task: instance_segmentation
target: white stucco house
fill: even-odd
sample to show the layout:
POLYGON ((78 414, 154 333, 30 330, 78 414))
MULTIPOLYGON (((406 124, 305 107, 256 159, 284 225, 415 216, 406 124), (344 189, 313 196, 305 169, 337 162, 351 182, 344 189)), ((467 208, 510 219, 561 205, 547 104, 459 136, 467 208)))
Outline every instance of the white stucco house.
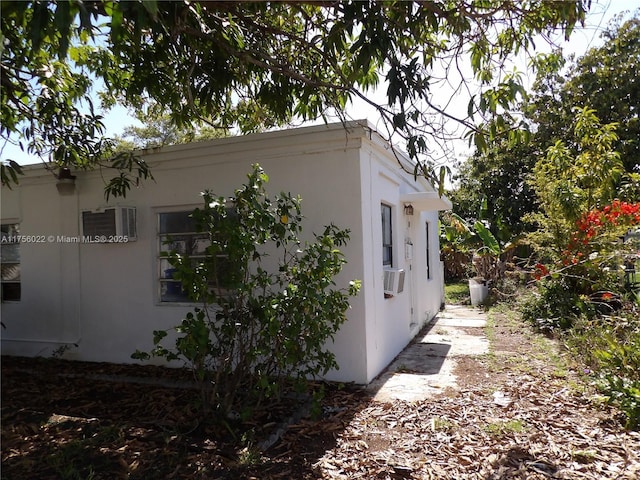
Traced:
POLYGON ((189 237, 183 220, 201 201, 200 192, 207 188, 220 195, 231 195, 246 179, 253 163, 259 163, 271 179, 266 187, 271 194, 285 191, 301 197, 307 235, 330 222, 351 231, 349 244, 343 249, 347 263, 337 282, 361 279, 363 288, 351 302, 348 319, 330 346, 341 368, 328 374, 330 380, 369 383, 439 310, 445 297, 438 239, 438 211, 452 207, 427 182, 401 170, 399 161, 412 168, 407 158, 397 158, 387 144, 366 121, 294 129, 173 146, 142 154, 156 178, 129 192, 126 197, 105 201, 103 176, 100 171, 77 172, 74 187, 57 189, 58 180, 41 165, 26 166, 18 187, 2 188, 1 209, 2 237, 2 354, 28 356, 49 355, 61 346, 70 345, 64 358, 132 364, 131 352, 151 349, 152 331, 176 325, 191 308, 172 283, 165 260, 159 257, 162 236, 174 232, 189 237), (83 236, 105 234, 128 237, 128 242, 87 242, 83 236))

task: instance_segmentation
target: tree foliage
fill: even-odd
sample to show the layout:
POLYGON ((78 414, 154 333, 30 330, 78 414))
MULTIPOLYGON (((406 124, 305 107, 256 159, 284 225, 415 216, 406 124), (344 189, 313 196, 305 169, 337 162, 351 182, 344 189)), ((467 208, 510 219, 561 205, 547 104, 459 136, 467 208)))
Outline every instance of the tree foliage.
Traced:
POLYGON ((445 280, 464 279, 472 275, 471 267, 475 268, 475 275, 485 280, 497 280, 501 275, 500 256, 504 253, 499 241, 485 225, 481 220, 469 222, 453 212, 448 212, 441 215, 440 231, 441 257, 444 263, 445 280))
POLYGON ((535 194, 528 180, 536 161, 542 154, 535 143, 519 143, 510 145, 506 139, 500 139, 484 152, 476 151, 473 156, 461 163, 457 176, 457 187, 447 194, 454 204, 453 210, 467 220, 478 219, 486 221, 492 233, 504 243, 516 236, 531 229, 531 225, 522 220, 526 215, 538 210, 538 205, 535 194))
MULTIPOLYGON (((574 158, 581 154, 585 137, 596 133, 588 130, 579 136, 574 135, 575 113, 588 107, 602 125, 609 125, 603 135, 610 138, 615 124, 615 138, 601 144, 620 157, 623 169, 618 165, 606 188, 615 190, 618 197, 633 201, 638 198, 637 175, 640 171, 640 124, 637 113, 640 109, 639 73, 640 57, 640 20, 636 12, 635 17, 624 22, 619 18, 614 19, 602 34, 604 44, 590 50, 578 60, 563 58, 560 52, 535 57, 538 77, 533 87, 533 93, 522 106, 526 120, 532 124, 532 138, 528 143, 512 143, 502 140, 495 143, 484 151, 478 151, 461 165, 458 175, 459 185, 451 194, 455 211, 465 218, 483 218, 487 220, 493 233, 502 239, 510 235, 532 230, 534 226, 522 220, 540 208, 536 194, 528 181, 539 159, 547 157, 547 149, 552 148, 556 155, 574 158), (636 182, 620 182, 626 174, 636 178, 636 182), (558 145, 562 145, 563 152, 558 150, 558 145)), ((595 189, 611 162, 598 163, 581 156, 585 178, 589 176, 595 189)), ((554 175, 568 175, 568 170, 559 170, 547 178, 552 182, 557 179, 554 175)), ((575 204, 575 198, 568 196, 566 205, 575 204)), ((591 143, 602 140, 594 137, 591 143)))
MULTIPOLYGON (((108 146, 101 117, 91 102, 91 87, 97 87, 106 106, 119 102, 136 108, 150 100, 162 106, 178 127, 201 122, 243 132, 285 124, 295 119, 308 120, 336 113, 342 118, 349 102, 359 99, 376 108, 390 135, 403 137, 407 151, 417 161, 414 173, 438 181, 433 162, 439 142, 449 137, 444 121, 458 122, 479 147, 502 135, 516 136, 508 107, 524 93, 519 76, 505 71, 504 65, 511 55, 532 48, 534 35, 562 29, 567 36, 584 17, 590 0, 565 2, 452 1, 411 2, 389 1, 304 2, 110 1, 80 2, 63 0, 2 2, 2 137, 59 165, 87 168, 103 161, 108 146), (453 92, 471 88, 471 80, 478 85, 465 114, 455 113, 439 91, 452 83, 455 74, 461 77, 453 92), (385 102, 370 99, 373 89, 383 81, 386 86, 385 102), (462 75, 461 58, 469 55, 471 78, 462 75)), ((130 172, 141 165, 126 164, 130 172)), ((3 176, 3 184, 10 182, 10 174, 3 176)))
POLYGON ((637 114, 640 108, 640 10, 630 19, 623 22, 621 17, 615 18, 602 33, 603 45, 589 50, 585 55, 573 61, 564 72, 560 70, 565 63, 555 52, 545 60, 547 66, 535 85, 535 95, 527 110, 527 115, 538 127, 537 140, 546 146, 554 144, 558 140, 562 140, 569 148, 576 149, 577 143, 572 132, 565 127, 573 120, 576 108, 589 107, 603 124, 617 123, 617 139, 612 148, 620 154, 626 171, 640 173, 640 121, 637 114))
POLYGON ((540 247, 550 248, 556 255, 566 248, 568 241, 576 227, 576 222, 585 212, 612 202, 617 196, 620 182, 630 180, 624 169, 619 153, 613 150, 613 146, 618 139, 616 132, 617 123, 602 124, 592 109, 585 108, 576 113, 573 131, 578 153, 574 153, 564 142, 558 140, 536 164, 533 171, 532 184, 541 205, 540 212, 530 215, 538 226, 538 230, 534 235, 540 247))
POLYGON ((526 306, 525 315, 529 320, 546 322, 544 328, 569 328, 580 315, 594 316, 605 292, 610 297, 623 295, 626 287, 624 268, 628 257, 634 265, 637 255, 637 246, 632 241, 621 242, 628 230, 640 225, 640 204, 619 201, 617 185, 630 180, 624 169, 620 155, 612 149, 617 140, 616 124, 602 124, 592 109, 584 108, 576 114, 573 131, 578 153, 574 153, 560 140, 547 150, 547 155, 536 164, 532 183, 541 205, 541 211, 531 216, 539 228, 529 236, 540 262, 537 266, 537 277, 544 280, 539 287, 539 296, 526 306))
POLYGON ((115 138, 116 143, 114 149, 116 151, 127 151, 163 147, 161 146, 180 144, 226 137, 229 131, 206 126, 186 125, 180 129, 172 122, 169 114, 159 114, 148 109, 136 111, 136 118, 142 125, 130 125, 124 128, 122 135, 115 138))

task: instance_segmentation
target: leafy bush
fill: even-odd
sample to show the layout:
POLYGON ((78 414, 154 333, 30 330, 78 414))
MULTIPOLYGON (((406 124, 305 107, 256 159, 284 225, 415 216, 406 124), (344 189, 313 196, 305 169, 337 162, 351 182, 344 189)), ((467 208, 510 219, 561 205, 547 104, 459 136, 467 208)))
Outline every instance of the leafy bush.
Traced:
POLYGON ((225 415, 234 409, 244 412, 268 398, 278 398, 286 385, 294 384, 304 387, 306 380, 338 367, 335 357, 325 346, 345 321, 350 297, 358 293, 360 283, 352 280, 347 288, 337 288, 334 280, 346 261, 338 248, 346 244, 349 232, 330 224, 310 243, 303 244, 298 236, 301 231, 300 199, 282 192, 272 200, 264 191, 268 177, 259 166, 255 165, 248 182, 229 200, 204 191, 204 206, 193 212, 198 230, 207 234, 210 244, 206 249, 206 258, 196 260, 173 251, 165 253, 189 297, 202 305, 188 314, 174 330, 177 335, 174 347, 165 347, 163 343, 170 335, 166 330, 154 331, 154 349, 149 353, 137 351, 133 358, 147 359, 151 356, 183 361, 192 370, 200 388, 204 411, 213 409, 225 415))
POLYGON ((500 257, 503 252, 498 241, 482 221, 475 221, 472 226, 463 219, 454 213, 446 213, 441 215, 440 230, 441 255, 444 265, 445 281, 451 281, 469 278, 473 273, 486 280, 496 280, 501 277, 504 269, 500 257))
POLYGON ((618 140, 616 123, 602 124, 592 109, 585 107, 576 112, 573 145, 558 140, 536 163, 531 180, 540 205, 540 211, 529 215, 529 220, 539 227, 527 237, 536 250, 537 263, 533 272, 536 283, 531 293, 522 304, 521 310, 525 319, 548 331, 560 329, 574 350, 595 373, 599 388, 627 414, 627 426, 635 428, 640 424, 640 335, 638 331, 638 309, 627 299, 635 294, 629 273, 636 267, 638 246, 630 232, 640 226, 640 203, 629 194, 637 190, 638 175, 626 172, 620 154, 612 149, 618 140))
POLYGON ((599 390, 607 396, 609 402, 617 406, 626 414, 626 428, 638 429, 640 425, 640 318, 637 306, 629 303, 622 312, 614 316, 603 316, 589 320, 581 319, 566 336, 567 344, 589 369, 599 390))
MULTIPOLYGON (((612 372, 608 372, 601 375, 599 384, 601 391, 607 395, 609 403, 613 404, 619 407, 626 416, 625 426, 630 429, 638 429, 640 426, 640 381, 631 379, 612 372)), ((640 344, 637 344, 632 347, 626 346, 620 346, 616 351, 613 356, 608 352, 599 350, 598 354, 606 354, 607 362, 617 363, 632 354, 631 348, 640 348, 640 344)))
POLYGON ((523 317, 544 330, 571 329, 564 335, 574 351, 590 369, 597 387, 607 398, 609 402, 620 408, 625 415, 627 428, 640 428, 640 327, 638 307, 631 300, 637 295, 625 274, 625 264, 636 261, 637 245, 632 241, 620 241, 628 230, 640 223, 640 204, 614 200, 602 207, 595 207, 578 216, 574 223, 566 223, 573 228, 562 250, 546 265, 537 263, 534 276, 537 280, 536 291, 522 306, 523 317))
POLYGON ((575 320, 582 315, 592 316, 593 310, 588 302, 579 294, 570 278, 565 276, 550 278, 538 282, 535 289, 530 292, 520 303, 520 309, 523 319, 533 324, 542 331, 550 332, 555 329, 567 329, 573 326, 575 320))
POLYGON ((631 294, 629 281, 625 276, 625 268, 627 264, 634 265, 637 257, 636 252, 638 247, 633 240, 621 242, 627 230, 640 223, 640 203, 632 203, 615 200, 601 208, 594 208, 581 215, 572 223, 573 229, 562 250, 548 264, 538 263, 535 267, 534 277, 537 281, 538 296, 525 304, 522 311, 526 319, 535 323, 544 323, 544 328, 570 328, 575 318, 583 314, 590 318, 593 314, 610 315, 623 306, 623 299, 626 295, 631 294))

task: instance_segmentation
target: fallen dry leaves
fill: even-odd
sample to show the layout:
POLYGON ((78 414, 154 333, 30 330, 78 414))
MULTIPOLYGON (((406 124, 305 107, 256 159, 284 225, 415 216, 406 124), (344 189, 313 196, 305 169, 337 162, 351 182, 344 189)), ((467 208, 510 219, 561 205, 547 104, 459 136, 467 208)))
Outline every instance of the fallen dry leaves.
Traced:
POLYGON ((596 404, 571 371, 561 375, 537 351, 530 338, 512 325, 495 330, 492 341, 495 357, 470 358, 458 364, 459 387, 422 402, 375 403, 363 389, 328 385, 320 419, 296 418, 293 404, 263 410, 256 422, 244 424, 235 438, 229 431, 205 427, 195 422, 194 392, 185 387, 180 373, 151 369, 35 359, 2 358, 2 479, 50 478, 303 479, 445 479, 473 480, 540 479, 640 479, 640 433, 624 431, 614 410, 596 404), (278 443, 261 452, 256 446, 275 432, 286 418, 295 419, 278 443), (162 382, 134 382, 142 378, 162 378, 162 382), (167 388, 173 382, 181 388, 167 388))
MULTIPOLYGON (((534 479, 640 479, 640 433, 624 431, 615 411, 593 401, 592 393, 571 370, 559 372, 557 361, 551 361, 540 348, 541 342, 558 352, 557 346, 542 338, 532 341, 532 333, 524 326, 511 321, 501 325, 498 320, 492 336, 493 357, 465 358, 457 367, 460 387, 428 400, 418 402, 364 403, 337 436, 335 446, 327 450, 315 463, 317 478, 336 479, 476 479, 481 480, 534 479)), ((302 431, 313 431, 315 424, 309 423, 302 431)), ((295 430, 290 441, 295 441, 295 430)))
POLYGON ((526 380, 520 384, 512 386, 509 392, 516 400, 508 407, 496 406, 491 396, 483 392, 463 391, 454 396, 444 396, 434 401, 370 405, 358 412, 338 438, 337 445, 319 459, 316 465, 323 478, 342 479, 355 478, 486 479, 541 479, 546 478, 569 479, 634 479, 640 477, 640 437, 637 433, 626 432, 565 390, 559 389, 557 385, 542 385, 526 380))

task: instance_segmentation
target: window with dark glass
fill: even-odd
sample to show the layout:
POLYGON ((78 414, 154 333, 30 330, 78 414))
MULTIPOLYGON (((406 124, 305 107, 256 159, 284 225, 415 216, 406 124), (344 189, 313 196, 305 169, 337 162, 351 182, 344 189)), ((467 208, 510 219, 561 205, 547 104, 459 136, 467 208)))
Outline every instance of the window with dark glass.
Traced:
MULTIPOLYGON (((184 289, 181 280, 177 278, 176 270, 165 256, 166 253, 172 252, 189 257, 192 268, 199 269, 208 276, 210 291, 222 295, 229 294, 233 287, 242 278, 242 273, 232 265, 228 256, 225 252, 212 256, 207 250, 211 245, 211 238, 209 232, 198 232, 195 221, 191 216, 191 211, 159 213, 158 224, 159 253, 158 260, 159 266, 160 302, 193 302, 184 289)), ((237 219, 234 207, 227 207, 227 220, 233 221, 237 219)), ((224 245, 223 239, 219 238, 215 240, 224 245)))
POLYGON ((392 210, 391 206, 385 204, 381 204, 382 228, 382 233, 383 265, 391 267, 393 263, 392 217, 392 210))
MULTIPOLYGON (((191 211, 159 213, 158 217, 158 230, 159 252, 169 252, 174 251, 182 255, 188 255, 192 262, 196 263, 205 258, 207 248, 210 244, 207 233, 197 233, 195 222, 191 216, 191 211)), ((176 269, 170 264, 168 259, 158 255, 159 273, 160 302, 190 302, 187 292, 183 289, 181 281, 175 278, 176 269)))
POLYGON ((18 224, 1 224, 0 266, 1 272, 1 299, 3 302, 8 301, 19 301, 21 298, 21 277, 20 248, 19 237, 20 233, 18 224))
POLYGON ((426 267, 427 279, 431 279, 430 264, 430 247, 429 226, 429 222, 425 222, 425 234, 426 256, 426 267))

